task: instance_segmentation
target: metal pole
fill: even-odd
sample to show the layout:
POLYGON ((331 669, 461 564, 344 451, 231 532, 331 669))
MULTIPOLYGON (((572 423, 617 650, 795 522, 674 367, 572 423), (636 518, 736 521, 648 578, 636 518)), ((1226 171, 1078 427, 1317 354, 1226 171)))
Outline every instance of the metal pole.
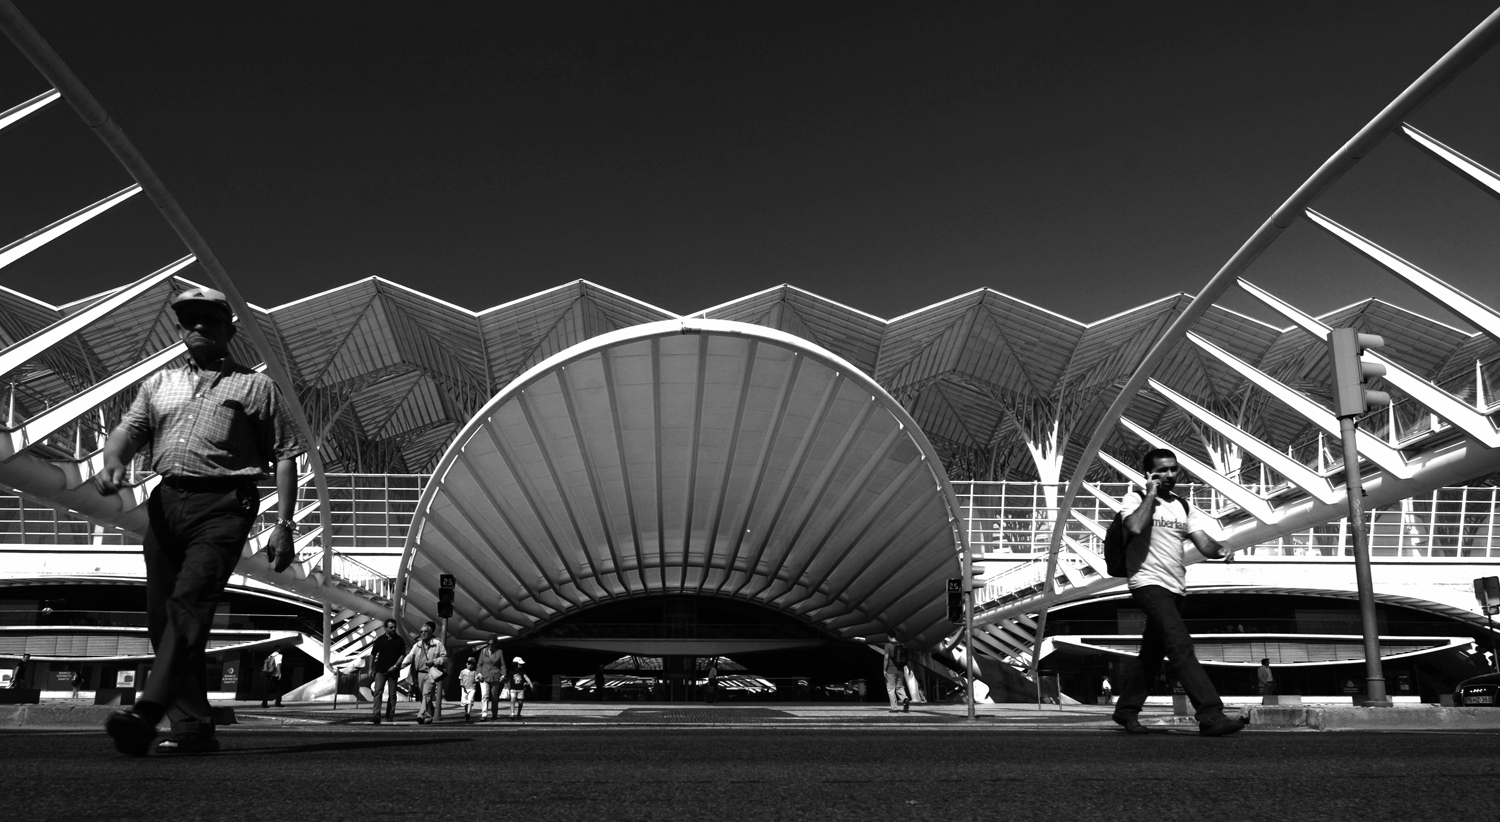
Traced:
POLYGON ((1363 705, 1370 707, 1390 707, 1393 703, 1387 698, 1380 655, 1378 625, 1375 607, 1367 538, 1362 502, 1363 493, 1358 452, 1356 446, 1354 416, 1342 416, 1340 422, 1349 512, 1349 523, 1352 534, 1361 621, 1362 625, 1367 689, 1367 698, 1363 705))
MULTIPOLYGON (((443 700, 443 693, 446 682, 446 676, 438 682, 435 693, 434 721, 441 720, 442 716, 443 700)), ((448 617, 443 617, 441 625, 441 646, 444 650, 444 654, 446 659, 448 631, 448 617)))
POLYGON ((974 645, 972 641, 973 615, 975 604, 975 598, 971 573, 966 578, 965 584, 969 589, 966 596, 965 609, 964 641, 966 650, 965 659, 965 680, 967 711, 967 718, 976 719, 976 713, 973 684, 977 662, 974 645))
POLYGON ((1492 664, 1497 674, 1500 674, 1500 640, 1497 640, 1494 627, 1493 617, 1488 608, 1485 607, 1487 623, 1490 633, 1492 649, 1492 664))

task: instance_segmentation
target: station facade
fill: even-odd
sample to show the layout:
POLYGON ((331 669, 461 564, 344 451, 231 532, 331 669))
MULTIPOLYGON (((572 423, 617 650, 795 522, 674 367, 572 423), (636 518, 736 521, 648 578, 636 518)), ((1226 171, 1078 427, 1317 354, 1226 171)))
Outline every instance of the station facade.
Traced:
MULTIPOLYGON (((369 595, 369 614, 345 607, 335 637, 307 622, 316 599, 245 577, 239 613, 267 611, 302 627, 285 638, 273 627, 216 644, 231 668, 252 666, 268 645, 287 640, 306 649, 308 680, 326 643, 346 668, 360 656, 370 621, 393 612, 407 631, 434 617, 438 576, 459 579, 449 641, 463 645, 497 635, 525 656, 556 697, 589 697, 597 673, 623 697, 689 698, 711 659, 740 672, 744 698, 793 698, 878 696, 878 645, 890 637, 921 650, 920 685, 933 700, 955 695, 954 629, 943 613, 943 585, 967 550, 981 557, 998 601, 1026 593, 1006 586, 1044 559, 1062 478, 1080 457, 1079 440, 1187 297, 1180 294, 1086 324, 984 289, 885 321, 786 285, 682 317, 583 281, 475 313, 375 278, 262 312, 253 317, 283 351, 316 435, 331 497, 329 521, 302 534, 310 564, 327 542, 338 578, 369 595)), ((1262 656, 1273 656, 1306 691, 1339 694, 1361 658, 1349 656, 1352 577, 1346 533, 1336 519, 1248 546, 1234 569, 1192 569, 1201 653, 1227 693, 1235 693, 1262 656)), ((1401 672, 1394 695, 1427 698, 1481 664, 1488 632, 1459 594, 1500 559, 1489 475, 1375 512, 1385 640, 1401 672)), ((60 669, 93 655, 60 620, 46 581, 66 575, 80 591, 140 575, 131 533, 18 492, 0 510, 10 534, 3 657, 27 652, 60 669)), ((973 646, 993 699, 1011 698, 1016 674, 1033 667, 1056 674, 1064 697, 1088 700, 1129 650, 1138 619, 1116 589, 1060 604, 1030 652, 1001 642, 973 646)), ((1487 411, 1497 356, 1488 341, 1372 299, 1324 317, 1330 323, 1381 328, 1397 357, 1422 364, 1426 378, 1487 411)), ((1238 422, 1308 465, 1330 461, 1328 439, 1304 418, 1268 403, 1246 405, 1246 381, 1184 343, 1160 371, 1205 407, 1245 409, 1238 422)), ((121 316, 80 333, 76 357, 60 352, 11 392, 12 420, 27 418, 70 394, 71 371, 97 370, 124 333, 162 336, 168 295, 180 285, 166 279, 138 295, 121 316)), ((1129 417, 1154 435, 1190 445, 1184 456, 1273 490, 1279 478, 1263 463, 1148 390, 1130 406, 1129 417)), ((1298 363, 1312 386, 1326 370, 1320 343, 1226 310, 1212 310, 1198 333, 1267 371, 1298 363)), ((0 295, 0 316, 15 339, 67 312, 10 291, 0 295)), ((31 445, 37 452, 77 453, 109 426, 106 415, 31 445)), ((1419 410, 1401 407, 1363 422, 1372 435, 1394 442, 1426 422, 1419 410)), ((1075 508, 1068 538, 1090 546, 1110 511, 1098 505, 1075 508)), ((1104 449, 1129 466, 1150 442, 1123 426, 1104 449)), ((1204 509, 1233 518, 1232 503, 1209 484, 1194 489, 1204 509)), ((1123 494, 1125 475, 1103 462, 1092 474, 1096 487, 1123 494)), ((302 502, 319 504, 311 483, 302 502)))

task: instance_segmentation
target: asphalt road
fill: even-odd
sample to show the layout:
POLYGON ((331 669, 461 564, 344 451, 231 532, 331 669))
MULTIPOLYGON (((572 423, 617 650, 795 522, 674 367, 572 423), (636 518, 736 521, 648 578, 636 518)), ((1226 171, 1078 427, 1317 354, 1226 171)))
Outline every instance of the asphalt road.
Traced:
POLYGON ((1227 739, 1203 739, 1190 732, 1134 737, 1103 730, 1026 731, 933 729, 694 729, 610 726, 580 729, 456 725, 394 728, 312 726, 270 729, 228 728, 220 733, 226 750, 210 756, 124 758, 99 731, 0 730, 0 768, 8 820, 264 819, 294 822, 347 819, 500 820, 870 820, 1171 820, 1491 820, 1500 816, 1500 736, 1494 732, 1344 733, 1249 731, 1227 739))

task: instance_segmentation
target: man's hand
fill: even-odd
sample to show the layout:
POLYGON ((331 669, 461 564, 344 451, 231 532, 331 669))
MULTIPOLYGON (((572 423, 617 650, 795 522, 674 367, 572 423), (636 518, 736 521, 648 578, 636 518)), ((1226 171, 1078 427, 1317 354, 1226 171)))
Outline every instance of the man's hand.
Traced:
POLYGON ((269 560, 274 562, 273 570, 278 573, 283 571, 295 560, 295 550, 290 530, 278 524, 274 527, 267 541, 266 552, 269 560))
POLYGON ((91 478, 99 495, 111 496, 117 493, 126 484, 127 468, 119 459, 106 455, 102 469, 91 478))

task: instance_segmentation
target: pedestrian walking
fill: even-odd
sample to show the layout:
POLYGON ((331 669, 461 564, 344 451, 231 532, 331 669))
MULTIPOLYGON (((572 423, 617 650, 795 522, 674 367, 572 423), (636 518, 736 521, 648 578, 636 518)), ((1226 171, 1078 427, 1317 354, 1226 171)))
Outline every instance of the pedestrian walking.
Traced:
POLYGON ((706 684, 707 690, 706 701, 711 704, 716 703, 717 699, 718 680, 719 674, 717 663, 717 656, 710 660, 707 672, 707 680, 706 684))
POLYGON ((70 681, 72 692, 71 698, 75 700, 79 698, 79 693, 84 680, 82 675, 81 670, 75 670, 72 674, 70 681))
POLYGON ((1101 695, 1103 698, 1103 704, 1108 705, 1112 703, 1112 684, 1108 674, 1102 678, 1101 687, 1101 695))
POLYGON ((482 720, 489 721, 499 718, 499 703, 506 680, 506 663, 498 635, 492 635, 488 643, 480 652, 477 665, 480 683, 481 698, 483 703, 482 720))
POLYGON ((274 646, 264 661, 262 667, 262 708, 267 708, 270 699, 274 698, 276 707, 282 707, 282 687, 281 689, 283 657, 282 649, 280 645, 274 646))
POLYGON ((480 679, 477 669, 477 659, 471 656, 465 662, 465 668, 459 675, 459 680, 462 705, 466 724, 472 721, 471 709, 479 690, 480 679))
POLYGON ((417 720, 419 725, 432 722, 436 713, 437 703, 441 696, 439 683, 445 678, 446 652, 441 642, 433 636, 437 627, 434 622, 428 621, 423 626, 418 637, 402 662, 403 667, 409 664, 417 681, 417 690, 422 699, 422 709, 417 720))
POLYGON ((506 691, 505 695, 510 701, 510 721, 520 719, 526 693, 533 686, 532 682, 523 670, 525 663, 521 657, 517 656, 510 660, 506 681, 506 691))
POLYGON ((1127 579, 1133 602, 1145 615, 1146 623, 1138 656, 1126 666, 1120 696, 1112 718, 1131 735, 1150 732, 1137 720, 1150 684, 1161 671, 1164 658, 1169 661, 1195 709, 1201 735, 1222 736, 1240 731, 1245 721, 1226 717, 1223 702, 1194 653, 1192 638, 1180 614, 1186 588, 1185 550, 1194 546, 1204 557, 1229 559, 1230 551, 1207 533, 1213 522, 1185 499, 1172 492, 1182 473, 1174 453, 1166 449, 1154 449, 1146 454, 1142 464, 1147 476, 1144 494, 1131 490, 1122 501, 1127 539, 1127 579))
POLYGON ((383 717, 386 721, 394 721, 398 692, 397 687, 403 658, 406 652, 406 643, 397 631, 397 622, 393 619, 386 619, 383 625, 383 633, 373 642, 371 652, 373 712, 372 724, 380 725, 383 717))
POLYGON ((883 670, 890 704, 888 712, 908 712, 911 698, 906 679, 906 668, 909 660, 907 648, 889 637, 883 649, 883 670))
POLYGON ((163 717, 171 721, 172 736, 155 747, 161 753, 206 753, 220 749, 206 689, 206 648, 216 607, 260 510, 259 480, 270 474, 276 479, 278 520, 265 545, 278 573, 295 559, 292 535, 298 476, 296 458, 307 450, 272 379, 234 362, 228 348, 236 330, 227 297, 215 289, 197 287, 175 294, 171 302, 190 361, 183 367, 155 372, 142 383, 132 404, 107 439, 94 483, 99 494, 112 495, 125 485, 128 465, 138 452, 148 455, 148 465, 161 478, 147 504, 149 527, 143 539, 148 630, 155 656, 141 699, 111 714, 105 727, 119 752, 137 756, 147 754, 163 717))
POLYGON ((29 686, 29 670, 31 655, 24 652, 22 656, 13 672, 12 679, 9 687, 13 689, 25 688, 29 686))
POLYGON ((1260 660, 1260 666, 1257 670, 1257 680, 1260 694, 1264 697, 1277 695, 1277 689, 1273 671, 1270 667, 1269 658, 1264 658, 1260 660))

